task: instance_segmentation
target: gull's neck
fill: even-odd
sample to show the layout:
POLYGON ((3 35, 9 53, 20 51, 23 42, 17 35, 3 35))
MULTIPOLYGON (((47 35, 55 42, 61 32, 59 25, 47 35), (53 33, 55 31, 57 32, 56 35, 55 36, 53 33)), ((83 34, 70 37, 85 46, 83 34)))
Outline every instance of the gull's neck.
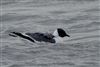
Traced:
POLYGON ((59 37, 58 31, 56 29, 53 34, 55 37, 59 37))

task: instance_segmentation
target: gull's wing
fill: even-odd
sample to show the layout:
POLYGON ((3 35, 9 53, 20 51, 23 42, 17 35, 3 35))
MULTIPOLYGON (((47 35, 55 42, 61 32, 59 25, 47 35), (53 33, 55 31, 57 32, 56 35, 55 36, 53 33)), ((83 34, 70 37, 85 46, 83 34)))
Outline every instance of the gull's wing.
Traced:
POLYGON ((51 34, 45 33, 25 33, 25 34, 34 39, 37 41, 38 41, 42 42, 40 41, 48 42, 55 43, 55 40, 52 38, 55 37, 51 34))

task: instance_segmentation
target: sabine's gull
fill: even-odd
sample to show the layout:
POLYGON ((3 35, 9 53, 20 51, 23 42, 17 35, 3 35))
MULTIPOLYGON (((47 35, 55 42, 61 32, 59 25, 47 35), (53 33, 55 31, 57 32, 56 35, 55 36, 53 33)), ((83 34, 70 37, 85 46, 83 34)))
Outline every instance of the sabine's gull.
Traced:
POLYGON ((42 33, 38 32, 34 33, 23 33, 25 34, 18 32, 12 32, 8 35, 15 37, 19 36, 20 37, 28 40, 35 43, 36 42, 45 42, 54 43, 58 43, 63 40, 63 38, 67 37, 71 37, 61 28, 57 28, 54 32, 53 34, 49 33, 42 33))

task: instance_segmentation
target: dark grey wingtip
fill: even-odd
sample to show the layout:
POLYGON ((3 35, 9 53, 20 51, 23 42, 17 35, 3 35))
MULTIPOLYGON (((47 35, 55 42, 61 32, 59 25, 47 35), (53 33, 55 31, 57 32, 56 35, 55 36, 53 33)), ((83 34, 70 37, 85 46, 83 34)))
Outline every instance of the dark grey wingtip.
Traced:
POLYGON ((30 42, 35 42, 33 39, 27 36, 26 36, 19 32, 10 32, 13 33, 8 35, 15 37, 19 36, 19 37, 32 41, 30 42))
POLYGON ((11 32, 10 31, 9 36, 16 37, 18 37, 13 33, 15 32, 11 32))

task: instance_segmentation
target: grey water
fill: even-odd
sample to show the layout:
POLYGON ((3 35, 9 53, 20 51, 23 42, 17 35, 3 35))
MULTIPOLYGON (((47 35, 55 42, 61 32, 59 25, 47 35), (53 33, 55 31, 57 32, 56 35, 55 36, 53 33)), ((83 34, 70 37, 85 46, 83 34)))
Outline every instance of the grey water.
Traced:
POLYGON ((100 18, 99 0, 1 0, 0 5, 1 5, 0 9, 1 9, 0 19, 1 23, 0 28, 1 26, 0 33, 0 44, 1 42, 0 49, 0 63, 1 67, 99 67, 100 61, 100 36, 100 18), (17 37, 12 37, 8 35, 11 31, 26 32, 46 32, 53 33, 54 30, 59 27, 59 28, 63 28, 71 37, 65 40, 64 43, 50 44, 52 43, 33 43, 24 39, 17 37))

